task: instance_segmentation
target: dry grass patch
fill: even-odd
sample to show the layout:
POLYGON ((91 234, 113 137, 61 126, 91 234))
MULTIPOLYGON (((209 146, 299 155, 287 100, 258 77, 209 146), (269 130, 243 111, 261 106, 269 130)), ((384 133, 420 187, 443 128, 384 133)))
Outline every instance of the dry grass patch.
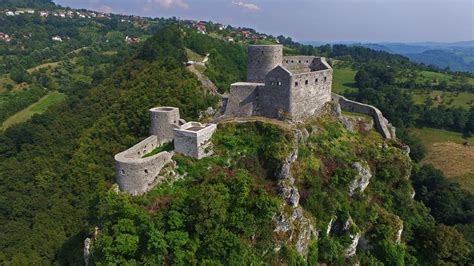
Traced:
POLYGON ((441 170, 447 177, 461 184, 465 188, 473 192, 474 192, 474 146, 464 146, 464 145, 452 142, 441 142, 439 143, 434 143, 428 146, 428 156, 422 161, 425 163, 431 163, 441 170))

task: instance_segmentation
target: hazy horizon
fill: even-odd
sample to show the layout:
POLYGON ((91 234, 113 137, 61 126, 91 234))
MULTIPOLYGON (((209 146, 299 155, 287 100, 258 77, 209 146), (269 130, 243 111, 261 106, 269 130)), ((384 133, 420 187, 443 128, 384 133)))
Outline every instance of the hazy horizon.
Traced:
POLYGON ((204 0, 200 1, 192 0, 54 0, 59 4, 76 8, 84 8, 98 10, 106 12, 154 17, 175 17, 186 19, 208 20, 237 26, 253 28, 260 32, 276 35, 289 36, 298 41, 315 41, 338 42, 344 41, 367 42, 401 42, 405 43, 428 42, 442 42, 447 43, 474 40, 474 5, 472 0, 366 0, 298 0, 294 1, 272 0, 204 0))

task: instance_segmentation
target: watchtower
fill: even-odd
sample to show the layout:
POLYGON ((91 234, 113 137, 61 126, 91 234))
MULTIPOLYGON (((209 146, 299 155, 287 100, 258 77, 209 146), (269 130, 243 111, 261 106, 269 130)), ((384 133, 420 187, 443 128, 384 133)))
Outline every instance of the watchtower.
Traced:
POLYGON ((247 82, 257 82, 264 83, 266 75, 273 69, 278 65, 282 64, 283 58, 283 45, 250 45, 248 48, 248 61, 247 82))
POLYGON ((179 122, 180 118, 179 109, 174 107, 158 107, 150 109, 151 123, 150 134, 158 136, 158 143, 161 144, 173 140, 174 134, 172 129, 179 127, 179 122))

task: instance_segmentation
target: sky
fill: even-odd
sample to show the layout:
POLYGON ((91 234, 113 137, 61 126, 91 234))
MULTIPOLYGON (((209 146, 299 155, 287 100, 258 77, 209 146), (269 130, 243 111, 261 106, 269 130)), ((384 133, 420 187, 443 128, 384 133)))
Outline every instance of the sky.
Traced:
POLYGON ((288 36, 298 41, 332 41, 389 42, 449 42, 474 40, 474 0, 54 0, 57 4, 78 8, 84 8, 112 13, 129 14, 152 17, 176 17, 184 19, 193 19, 217 22, 234 26, 243 26, 252 28, 264 33, 288 36))

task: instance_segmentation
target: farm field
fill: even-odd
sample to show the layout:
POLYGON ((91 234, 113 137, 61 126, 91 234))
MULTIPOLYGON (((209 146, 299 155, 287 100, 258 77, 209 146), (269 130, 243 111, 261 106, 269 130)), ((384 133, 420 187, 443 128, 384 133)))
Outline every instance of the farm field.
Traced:
POLYGON ((2 125, 1 129, 4 130, 13 125, 19 123, 24 122, 31 118, 35 114, 40 114, 45 112, 49 107, 54 105, 64 100, 66 96, 59 92, 55 91, 49 93, 43 97, 37 102, 18 112, 12 116, 7 119, 2 125))
POLYGON ((420 139, 427 150, 427 155, 422 163, 428 163, 432 164, 439 169, 449 178, 459 183, 466 189, 474 193, 474 136, 468 139, 469 146, 463 144, 467 141, 462 138, 462 134, 460 133, 437 129, 427 128, 415 128, 410 130, 410 134, 420 139))
POLYGON ((423 104, 427 97, 431 98, 433 101, 433 105, 436 106, 443 104, 449 107, 459 107, 467 109, 471 108, 474 104, 474 93, 464 92, 452 92, 436 90, 425 91, 423 90, 414 90, 404 89, 404 91, 412 95, 413 99, 416 104, 423 104))

